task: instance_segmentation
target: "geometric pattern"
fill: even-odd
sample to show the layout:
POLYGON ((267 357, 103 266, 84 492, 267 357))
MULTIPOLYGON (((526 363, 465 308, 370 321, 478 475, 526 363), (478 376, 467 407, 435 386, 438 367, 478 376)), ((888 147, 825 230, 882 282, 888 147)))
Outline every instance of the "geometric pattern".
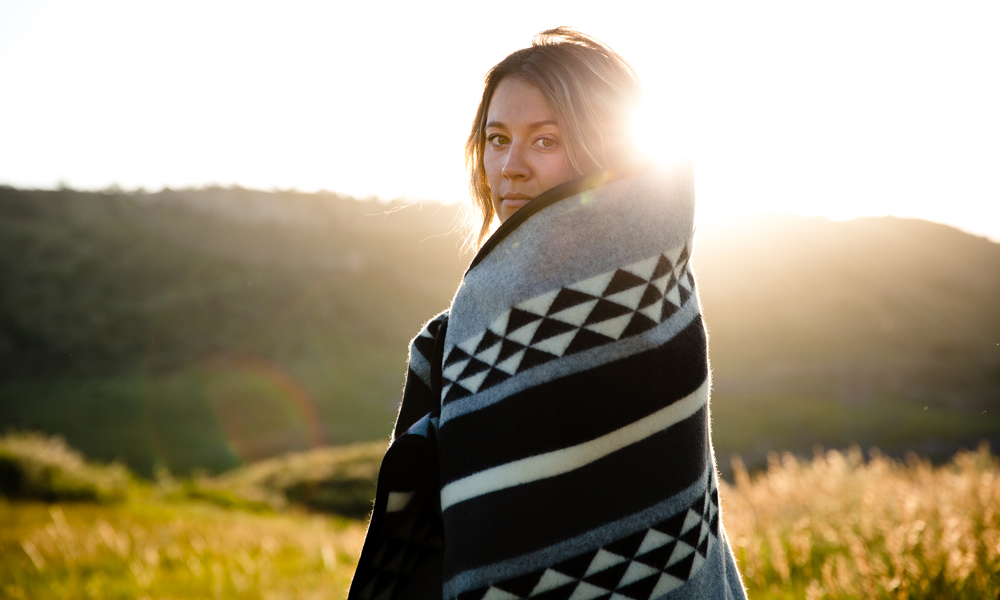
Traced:
POLYGON ((370 574, 369 580, 361 591, 360 598, 364 600, 379 600, 392 598, 394 592, 403 587, 415 569, 421 565, 428 557, 441 552, 444 546, 443 538, 436 524, 439 520, 425 518, 421 519, 415 515, 390 538, 385 541, 366 572, 370 574), (418 530, 414 531, 415 522, 425 523, 418 530))
POLYGON ((526 370, 558 358, 643 333, 668 319, 693 295, 694 279, 688 267, 689 248, 685 245, 667 253, 660 254, 531 298, 507 310, 484 331, 451 347, 443 360, 441 401, 444 405, 498 384, 526 370))
MULTIPOLYGON (((443 322, 445 322, 447 315, 443 314, 429 321, 417 336, 412 342, 412 347, 418 351, 423 357, 428 362, 432 360, 436 337, 443 322)), ((421 373, 418 375, 429 377, 429 372, 425 374, 421 373)))
POLYGON ((457 600, 512 600, 528 598, 543 600, 652 600, 680 587, 700 570, 708 554, 719 541, 719 504, 717 487, 712 476, 710 489, 687 509, 649 528, 611 543, 597 550, 584 553, 537 571, 460 594, 457 600))

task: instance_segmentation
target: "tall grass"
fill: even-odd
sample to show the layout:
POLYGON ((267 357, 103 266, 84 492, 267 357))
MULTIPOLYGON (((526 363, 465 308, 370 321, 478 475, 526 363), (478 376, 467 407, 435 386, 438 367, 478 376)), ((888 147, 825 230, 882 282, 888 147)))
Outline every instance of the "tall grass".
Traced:
MULTIPOLYGON (((364 524, 351 518, 307 513, 302 507, 313 504, 271 484, 276 480, 295 487, 288 477, 280 478, 267 465, 280 463, 287 475, 294 466, 304 488, 356 492, 340 502, 358 511, 357 482, 347 476, 368 464, 378 449, 370 445, 327 449, 304 456, 295 455, 256 465, 255 472, 235 471, 239 486, 222 478, 200 477, 178 481, 164 471, 154 484, 134 478, 120 465, 103 466, 88 462, 60 438, 16 432, 0 436, 0 573, 0 599, 89 598, 111 599, 160 598, 236 598, 259 599, 342 597, 349 583, 364 539, 364 524), (268 494, 281 497, 272 503, 268 494)), ((365 473, 373 490, 378 465, 365 473)))
MULTIPOLYGON (((26 599, 63 598, 238 598, 259 599, 344 597, 362 545, 365 527, 363 521, 304 512, 303 506, 318 507, 331 498, 348 507, 358 504, 363 482, 373 483, 372 459, 381 451, 374 445, 331 449, 276 459, 223 476, 176 482, 168 478, 151 485, 131 479, 126 494, 115 503, 86 501, 71 494, 54 503, 0 497, 0 598, 26 599), (296 477, 318 497, 295 497, 296 477), (260 502, 254 497, 281 494, 282 502, 260 502)), ((983 444, 977 452, 961 452, 947 465, 936 467, 914 456, 904 463, 872 453, 867 462, 858 449, 820 453, 811 461, 800 461, 790 454, 771 455, 768 470, 752 475, 734 460, 734 484, 721 483, 723 522, 752 599, 976 599, 1000 597, 1000 460, 983 444)), ((92 467, 57 453, 71 476, 92 467)), ((34 439, 35 449, 56 448, 34 439)))
POLYGON ((977 452, 959 452, 950 464, 937 468, 913 456, 903 463, 880 456, 876 450, 866 463, 859 449, 819 454, 810 462, 801 462, 790 454, 770 456, 768 470, 753 477, 734 459, 735 486, 721 485, 724 524, 752 599, 792 598, 977 599, 1000 597, 1000 464, 983 443, 977 452))
POLYGON ((122 504, 118 505, 11 503, 0 501, 0 597, 13 599, 82 598, 108 599, 197 598, 298 599, 343 597, 363 542, 364 526, 357 521, 306 514, 273 514, 265 516, 202 504, 122 504))

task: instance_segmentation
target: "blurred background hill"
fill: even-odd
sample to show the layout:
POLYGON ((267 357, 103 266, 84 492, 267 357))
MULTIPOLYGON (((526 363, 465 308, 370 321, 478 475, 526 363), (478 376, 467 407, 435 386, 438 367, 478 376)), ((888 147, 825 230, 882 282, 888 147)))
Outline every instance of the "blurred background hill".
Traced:
POLYGON ((1000 262, 1000 245, 947 226, 924 221, 886 217, 833 222, 826 219, 774 215, 739 224, 702 230, 694 256, 709 333, 714 385, 713 408, 717 452, 737 451, 756 466, 762 464, 768 451, 789 448, 801 453, 816 444, 838 447, 852 441, 900 456, 911 450, 939 460, 961 447, 974 448, 977 439, 1000 440, 1000 262))
POLYGON ((330 443, 386 438, 394 420, 405 367, 407 343, 423 321, 446 307, 463 269, 454 237, 444 238, 456 213, 453 208, 411 206, 400 213, 398 204, 359 201, 330 194, 263 193, 237 189, 211 189, 143 194, 19 191, 7 188, 0 192, 0 428, 29 428, 63 434, 71 445, 103 461, 119 457, 147 476, 157 463, 182 473, 201 467, 215 472, 249 460, 330 443))
MULTIPOLYGON (((266 192, 220 187, 148 193, 19 190, 3 186, 0 195, 0 428, 39 430, 63 435, 72 446, 99 460, 120 459, 147 476, 159 465, 177 473, 216 472, 279 454, 332 444, 386 439, 392 427, 404 375, 407 342, 425 320, 446 307, 471 256, 459 255, 455 206, 363 201, 331 193, 266 192)), ((811 452, 814 446, 876 445, 893 454, 911 450, 942 459, 983 439, 1000 440, 1000 245, 944 225, 894 218, 868 218, 842 222, 794 216, 763 216, 735 225, 701 228, 694 259, 710 334, 716 450, 725 466, 731 453, 741 453, 749 466, 761 465, 768 450, 811 452)))

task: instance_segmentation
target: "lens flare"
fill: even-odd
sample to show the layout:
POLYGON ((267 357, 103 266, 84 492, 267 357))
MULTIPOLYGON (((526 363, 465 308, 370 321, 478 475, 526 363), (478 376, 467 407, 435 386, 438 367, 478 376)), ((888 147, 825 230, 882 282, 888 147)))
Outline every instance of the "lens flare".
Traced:
POLYGON ((242 460, 248 462, 286 452, 301 451, 328 444, 328 437, 316 402, 298 381, 289 373, 274 363, 255 357, 223 357, 206 362, 205 396, 220 425, 233 452, 242 460))

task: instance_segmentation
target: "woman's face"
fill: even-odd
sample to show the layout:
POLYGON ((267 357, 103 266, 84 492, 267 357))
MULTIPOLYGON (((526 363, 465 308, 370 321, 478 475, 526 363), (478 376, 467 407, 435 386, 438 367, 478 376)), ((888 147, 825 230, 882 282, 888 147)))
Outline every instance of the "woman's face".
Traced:
POLYGON ((483 159, 494 208, 502 223, 530 200, 547 190, 570 179, 575 175, 568 162, 560 129, 540 90, 535 86, 513 76, 501 80, 490 101, 485 130, 486 143, 483 159))

